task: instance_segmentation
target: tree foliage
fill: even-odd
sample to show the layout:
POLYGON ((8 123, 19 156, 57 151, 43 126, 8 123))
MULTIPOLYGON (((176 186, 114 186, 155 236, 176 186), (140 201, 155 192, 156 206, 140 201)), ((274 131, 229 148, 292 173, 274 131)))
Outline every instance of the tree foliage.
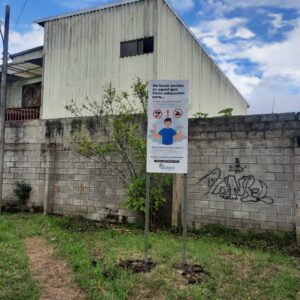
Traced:
POLYGON ((228 108, 230 107, 223 109, 217 113, 219 114, 226 117, 231 117, 233 114, 234 109, 232 108, 228 108))
MULTIPOLYGON (((83 105, 78 106, 74 100, 65 108, 80 120, 74 131, 73 137, 73 141, 76 145, 75 150, 82 155, 96 161, 103 162, 109 168, 120 178, 127 188, 126 203, 126 207, 134 210, 144 212, 145 208, 145 199, 146 181, 145 177, 146 169, 146 142, 148 96, 146 83, 137 78, 133 83, 131 87, 131 94, 124 92, 118 93, 115 87, 110 83, 105 86, 102 101, 97 101, 86 98, 83 105), (88 114, 92 116, 90 118, 82 117, 88 114)), ((160 175, 151 175, 151 207, 154 214, 158 211, 159 205, 167 201, 164 193, 166 186, 170 185, 171 181, 170 176, 160 175)))

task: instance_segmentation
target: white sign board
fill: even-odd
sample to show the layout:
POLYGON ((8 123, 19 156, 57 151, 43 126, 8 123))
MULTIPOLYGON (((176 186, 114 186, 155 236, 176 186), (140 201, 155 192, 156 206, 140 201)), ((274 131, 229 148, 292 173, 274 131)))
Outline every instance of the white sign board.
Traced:
POLYGON ((188 151, 188 113, 189 91, 189 81, 160 80, 158 81, 149 81, 148 117, 147 146, 147 173, 187 173, 188 151))

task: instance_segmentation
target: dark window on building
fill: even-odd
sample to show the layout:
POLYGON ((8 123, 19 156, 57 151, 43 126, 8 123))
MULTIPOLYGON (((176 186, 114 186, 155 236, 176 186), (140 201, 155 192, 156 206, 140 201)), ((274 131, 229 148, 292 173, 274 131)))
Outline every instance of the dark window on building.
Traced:
POLYGON ((144 39, 144 46, 143 53, 152 53, 154 50, 154 39, 155 38, 152 37, 144 39))
POLYGON ((149 53, 153 53, 154 49, 154 40, 153 36, 148 38, 140 39, 129 41, 121 42, 120 52, 120 56, 122 57, 126 57, 140 55, 149 53))
POLYGON ((135 41, 130 41, 128 42, 122 42, 121 45, 121 57, 130 56, 138 55, 137 54, 137 42, 135 41))
POLYGON ((41 86, 42 88, 41 82, 36 83, 23 86, 22 95, 22 107, 25 108, 40 107, 41 105, 41 86))

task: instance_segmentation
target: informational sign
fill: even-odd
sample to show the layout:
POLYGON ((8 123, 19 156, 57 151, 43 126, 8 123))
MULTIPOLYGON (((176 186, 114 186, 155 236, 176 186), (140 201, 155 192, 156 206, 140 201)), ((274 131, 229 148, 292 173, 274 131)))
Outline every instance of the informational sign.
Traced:
POLYGON ((188 113, 189 91, 189 81, 165 80, 160 81, 149 81, 149 88, 148 111, 147 151, 147 173, 178 173, 187 174, 188 148, 188 113))

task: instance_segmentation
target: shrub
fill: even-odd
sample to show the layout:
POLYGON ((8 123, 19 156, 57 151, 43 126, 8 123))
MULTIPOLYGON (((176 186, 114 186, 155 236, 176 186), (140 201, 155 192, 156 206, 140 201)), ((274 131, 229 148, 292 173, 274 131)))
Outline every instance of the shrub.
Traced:
MULTIPOLYGON (((76 152, 95 161, 103 163, 114 172, 128 189, 126 196, 126 207, 133 210, 144 213, 145 211, 146 189, 146 147, 148 95, 147 86, 147 82, 144 82, 137 78, 132 85, 130 93, 124 91, 119 93, 113 85, 109 83, 105 86, 102 100, 98 101, 86 98, 82 105, 78 105, 73 101, 65 107, 74 117, 80 118, 80 123, 72 127, 73 131, 72 144, 76 152), (100 130, 102 133, 101 140, 95 138, 100 130), (84 118, 87 112, 93 116, 93 119, 89 118, 84 118)), ((166 187, 170 186, 173 178, 169 175, 157 174, 151 176, 151 213, 155 216, 158 212, 159 206, 166 202, 166 198, 164 194, 166 187)))
POLYGON ((26 204, 27 200, 30 198, 30 194, 32 189, 30 184, 26 183, 23 181, 19 181, 14 184, 14 192, 21 204, 26 204))

